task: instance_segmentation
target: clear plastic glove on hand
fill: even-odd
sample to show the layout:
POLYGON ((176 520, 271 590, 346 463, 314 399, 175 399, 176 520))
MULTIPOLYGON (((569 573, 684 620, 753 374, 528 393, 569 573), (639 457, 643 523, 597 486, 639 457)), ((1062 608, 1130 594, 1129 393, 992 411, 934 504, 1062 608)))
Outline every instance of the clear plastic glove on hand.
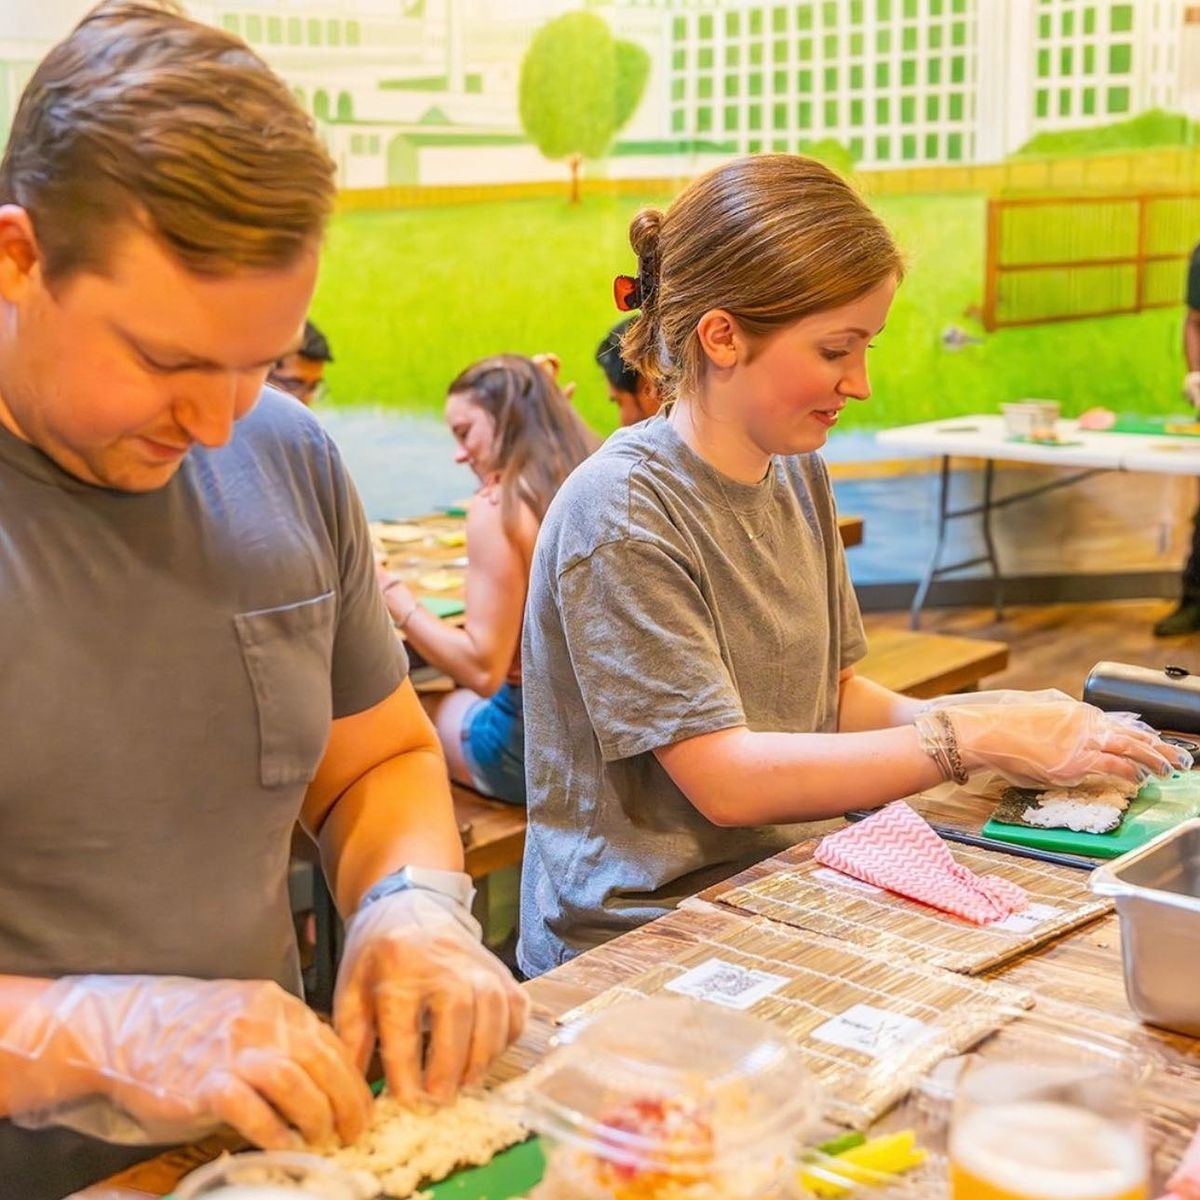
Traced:
POLYGON ((15 1123, 31 1128, 62 1125, 104 1140, 128 1144, 154 1144, 193 1140, 226 1123, 251 1142, 268 1149, 286 1149, 336 1136, 347 1142, 357 1139, 369 1121, 372 1097, 340 1039, 301 1002, 274 983, 262 981, 211 981, 155 976, 79 976, 60 979, 10 1025, 0 1049, 19 1061, 8 1086, 15 1123))
POLYGON ((935 707, 950 718, 964 769, 970 774, 988 768, 1019 787, 1076 786, 1087 780, 1120 780, 1139 785, 1154 775, 1168 776, 1174 768, 1190 769, 1192 759, 1186 752, 1163 742, 1156 732, 1129 713, 1108 713, 1056 693, 1008 693, 1002 701, 987 702, 970 696, 941 698, 935 707))
POLYGON ((948 694, 925 700, 916 711, 920 713, 951 707, 973 706, 1026 705, 1032 702, 1043 703, 1059 702, 1076 703, 1068 694, 1053 688, 1032 691, 1009 689, 978 690, 973 692, 948 694))
POLYGON ((390 1093, 407 1105, 423 1097, 448 1104, 461 1085, 478 1084, 491 1061, 521 1034, 530 1002, 505 966, 480 943, 477 927, 467 914, 448 911, 447 900, 416 888, 384 896, 357 912, 348 924, 334 1002, 334 1025, 360 1067, 365 1067, 377 1039, 390 1093))
POLYGON ((1200 371, 1190 371, 1185 376, 1182 389, 1184 395, 1192 405, 1194 409, 1200 412, 1200 371))

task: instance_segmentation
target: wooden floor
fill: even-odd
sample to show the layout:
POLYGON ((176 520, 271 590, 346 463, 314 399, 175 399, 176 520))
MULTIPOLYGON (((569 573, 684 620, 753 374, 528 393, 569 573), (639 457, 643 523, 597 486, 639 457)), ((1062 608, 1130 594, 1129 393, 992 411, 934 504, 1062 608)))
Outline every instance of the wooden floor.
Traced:
MULTIPOLYGON (((996 622, 990 609, 930 609, 922 617, 922 630, 999 640, 1009 643, 1011 650, 1008 668, 984 681, 987 688, 1007 687, 1029 689, 1052 686, 1078 697, 1090 669, 1099 661, 1117 661, 1153 667, 1175 664, 1200 673, 1200 633, 1174 639, 1156 639, 1151 632, 1154 623, 1173 609, 1173 603, 1161 600, 1135 600, 1006 608, 1003 621, 996 622)), ((907 628, 908 613, 868 613, 863 618, 869 636, 874 629, 907 628)))

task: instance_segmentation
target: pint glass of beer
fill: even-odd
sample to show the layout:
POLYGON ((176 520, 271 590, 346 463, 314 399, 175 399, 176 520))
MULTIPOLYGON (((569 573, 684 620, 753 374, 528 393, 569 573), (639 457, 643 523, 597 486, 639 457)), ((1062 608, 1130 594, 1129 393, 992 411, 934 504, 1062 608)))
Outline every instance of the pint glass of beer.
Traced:
POLYGON ((1149 1169, 1135 1086, 1105 1064, 996 1061, 981 1060, 962 1073, 956 1090, 949 1145, 952 1200, 1149 1200, 1149 1169))

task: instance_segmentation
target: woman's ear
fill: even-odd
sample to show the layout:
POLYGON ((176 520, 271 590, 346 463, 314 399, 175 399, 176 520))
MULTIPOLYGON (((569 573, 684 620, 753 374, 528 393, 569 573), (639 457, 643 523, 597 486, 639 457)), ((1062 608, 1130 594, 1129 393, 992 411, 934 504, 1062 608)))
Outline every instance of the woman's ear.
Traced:
POLYGON ((697 335, 704 353, 715 368, 726 370, 736 366, 742 356, 743 345, 741 331, 732 315, 723 309, 714 309, 704 313, 697 325, 697 335))

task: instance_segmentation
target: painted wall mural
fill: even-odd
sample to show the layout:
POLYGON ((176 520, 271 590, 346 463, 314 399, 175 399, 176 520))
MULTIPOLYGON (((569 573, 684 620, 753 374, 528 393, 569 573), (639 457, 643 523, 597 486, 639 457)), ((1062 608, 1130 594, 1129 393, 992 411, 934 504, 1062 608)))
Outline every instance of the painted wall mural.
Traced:
MULTIPOLYGON (((611 276, 632 266, 624 231, 639 205, 665 203, 688 177, 736 153, 811 152, 855 178, 896 231, 910 258, 910 273, 873 361, 875 397, 846 423, 879 426, 989 408, 1021 396, 1054 396, 1068 413, 1093 405, 1177 411, 1184 256, 1200 238, 1200 4, 1164 0, 591 0, 189 0, 188 10, 243 37, 283 75, 316 121, 338 165, 344 200, 333 226, 314 312, 335 346, 334 401, 437 409, 447 380, 475 356, 499 350, 556 350, 590 420, 602 430, 615 423, 590 356, 612 321, 611 276), (989 259, 989 200, 1034 196, 1059 201, 1008 256, 989 259), (1152 247, 1137 239, 1139 194, 1156 213, 1152 247), (1082 196, 1094 217, 1100 196, 1109 197, 1107 218, 1080 220, 1082 196), (1055 270, 1026 273, 1021 255, 1028 251, 1055 270)), ((0 137, 37 58, 89 7, 85 0, 0 0, 0 137)))

